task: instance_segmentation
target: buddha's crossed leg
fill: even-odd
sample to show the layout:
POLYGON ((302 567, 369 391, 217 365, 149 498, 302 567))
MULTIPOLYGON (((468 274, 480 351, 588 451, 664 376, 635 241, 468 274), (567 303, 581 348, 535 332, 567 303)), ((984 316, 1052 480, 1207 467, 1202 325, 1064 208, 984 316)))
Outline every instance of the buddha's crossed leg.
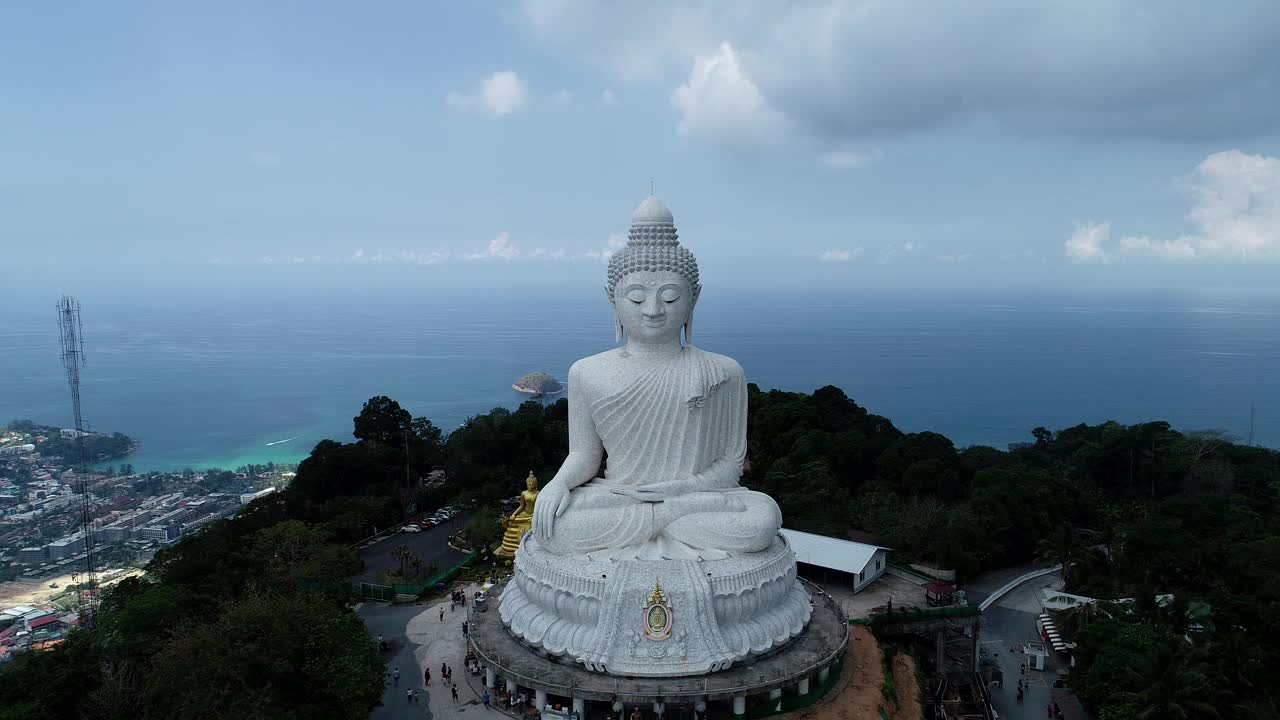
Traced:
POLYGON ((781 515, 775 502, 767 495, 740 488, 734 490, 689 493, 655 502, 644 502, 612 492, 607 486, 583 486, 573 491, 571 503, 562 516, 555 520, 551 537, 540 542, 548 551, 563 555, 612 555, 611 550, 632 550, 656 540, 667 551, 709 559, 762 550, 768 547, 781 526, 781 515))

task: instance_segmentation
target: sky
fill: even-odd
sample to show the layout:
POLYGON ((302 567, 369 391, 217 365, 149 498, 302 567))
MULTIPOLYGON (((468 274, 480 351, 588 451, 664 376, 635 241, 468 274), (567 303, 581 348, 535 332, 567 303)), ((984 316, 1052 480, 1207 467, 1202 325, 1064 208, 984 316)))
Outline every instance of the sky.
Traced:
POLYGON ((0 280, 11 290, 100 286, 140 288, 425 286, 489 288, 532 283, 604 283, 603 262, 624 236, 632 209, 653 190, 673 211, 683 242, 697 254, 707 284, 843 287, 1207 288, 1275 286, 1280 275, 1280 3, 1269 0, 1147 2, 831 0, 827 2, 628 2, 549 0, 483 3, 379 2, 85 2, 0 4, 0 280))

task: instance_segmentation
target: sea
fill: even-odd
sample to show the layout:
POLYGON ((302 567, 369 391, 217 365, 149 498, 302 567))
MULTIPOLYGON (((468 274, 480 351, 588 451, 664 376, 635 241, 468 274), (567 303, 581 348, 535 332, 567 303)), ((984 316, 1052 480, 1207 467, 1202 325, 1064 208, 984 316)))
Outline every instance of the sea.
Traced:
MULTIPOLYGON (((808 392, 828 384, 841 387, 853 400, 907 432, 937 431, 961 446, 1029 441, 1034 426, 1060 429, 1081 423, 1167 421, 1182 430, 1222 429, 1261 445, 1280 448, 1280 296, 1223 291, 1102 293, 978 292, 951 293, 824 291, 706 293, 696 311, 693 336, 698 347, 735 357, 760 388, 808 392)), ((613 347, 612 316, 600 293, 541 289, 479 294, 417 292, 400 297, 333 293, 246 298, 93 299, 82 308, 85 349, 81 390, 84 417, 93 430, 125 433, 140 442, 135 453, 111 463, 162 471, 301 460, 321 439, 351 440, 352 419, 370 396, 387 395, 448 431, 495 407, 513 408, 528 398, 510 387, 522 374, 541 369, 563 380, 573 360, 613 347)), ((52 297, 48 303, 10 304, 0 316, 0 422, 24 418, 65 428, 73 422, 52 297)))

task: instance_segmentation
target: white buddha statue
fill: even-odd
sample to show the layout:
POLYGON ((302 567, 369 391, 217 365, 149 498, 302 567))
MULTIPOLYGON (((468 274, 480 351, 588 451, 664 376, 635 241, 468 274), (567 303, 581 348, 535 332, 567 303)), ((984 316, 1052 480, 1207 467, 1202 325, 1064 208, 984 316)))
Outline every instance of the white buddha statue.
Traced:
POLYGON ((694 255, 679 244, 671 212, 651 196, 634 212, 628 245, 609 260, 607 291, 616 316, 618 348, 577 361, 568 374, 569 455, 553 479, 542 488, 534 504, 532 530, 521 538, 513 563, 514 575, 503 587, 498 612, 512 636, 548 655, 567 657, 593 671, 640 677, 695 676, 717 671, 780 646, 803 632, 812 612, 809 595, 797 579, 794 553, 780 532, 781 514, 771 497, 739 487, 747 441, 747 393, 743 370, 735 360, 692 347, 693 312, 702 288, 694 255), (596 476, 607 454, 604 476, 596 476))
POLYGON ((692 344, 693 313, 701 289, 695 257, 679 243, 670 211, 652 196, 634 212, 628 244, 609 260, 607 291, 616 316, 618 341, 624 346, 579 360, 569 369, 568 384, 570 453, 556 475, 541 491, 534 510, 533 533, 540 546, 552 554, 599 560, 713 560, 766 550, 777 536, 782 514, 771 497, 739 486, 747 439, 747 393, 743 369, 734 359, 696 349, 692 344), (608 461, 603 478, 595 476, 605 453, 608 461))

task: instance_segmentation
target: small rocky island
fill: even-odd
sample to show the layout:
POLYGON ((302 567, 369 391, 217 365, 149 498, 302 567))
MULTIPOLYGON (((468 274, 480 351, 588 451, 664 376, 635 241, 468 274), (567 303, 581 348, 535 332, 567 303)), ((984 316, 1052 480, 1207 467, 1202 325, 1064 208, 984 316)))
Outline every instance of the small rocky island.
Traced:
POLYGON ((537 397, 559 394, 564 391, 564 386, 548 373, 539 371, 529 373, 517 380, 512 386, 515 391, 525 393, 537 397))

